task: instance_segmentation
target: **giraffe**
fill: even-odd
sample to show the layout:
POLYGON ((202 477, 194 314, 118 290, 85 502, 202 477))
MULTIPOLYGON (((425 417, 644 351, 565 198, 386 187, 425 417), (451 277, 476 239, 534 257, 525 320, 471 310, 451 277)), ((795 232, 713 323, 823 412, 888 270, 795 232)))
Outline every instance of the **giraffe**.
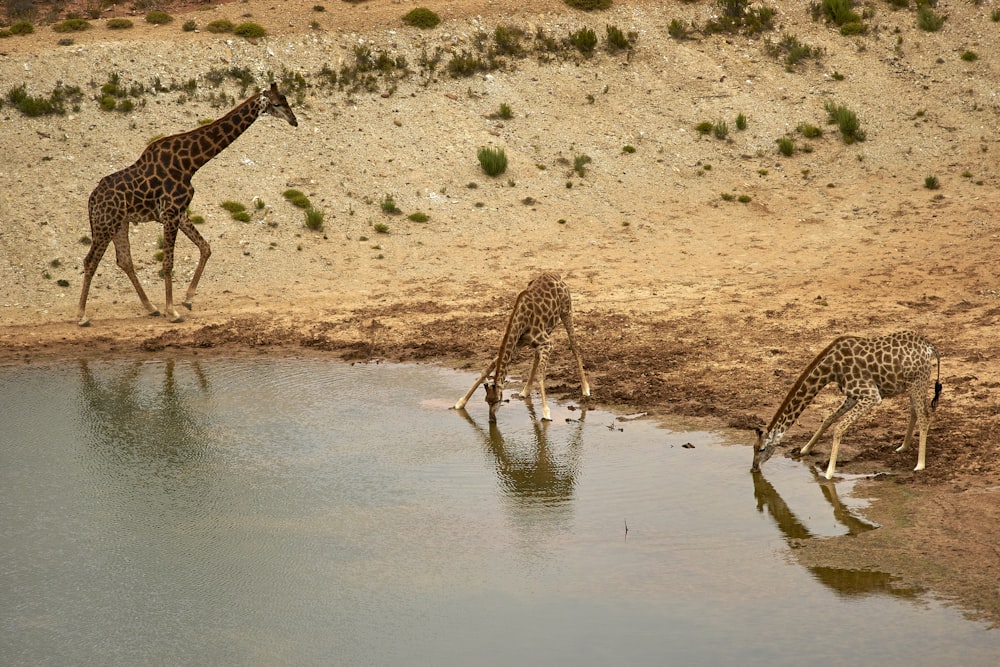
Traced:
POLYGON ((80 326, 90 326, 85 311, 90 285, 103 254, 112 241, 115 245, 117 264, 126 273, 150 316, 159 316, 159 312, 147 297, 136 276, 131 258, 129 240, 129 224, 154 219, 163 224, 163 276, 165 284, 165 315, 172 322, 182 322, 172 302, 172 274, 175 240, 179 229, 199 248, 200 258, 183 302, 189 310, 199 281, 211 251, 208 243, 191 223, 187 211, 194 194, 191 179, 197 170, 228 146, 262 115, 271 114, 297 127, 297 120, 286 99, 272 82, 270 88, 252 96, 215 121, 190 131, 165 137, 152 142, 132 165, 102 178, 91 194, 88 204, 92 243, 84 261, 84 275, 77 317, 80 326))
POLYGON ((845 336, 837 338, 810 363, 792 386, 765 432, 758 429, 751 471, 759 471, 760 467, 772 454, 786 432, 825 385, 835 381, 846 397, 841 406, 827 417, 800 453, 807 454, 832 423, 843 417, 835 429, 826 479, 833 478, 841 438, 850 426, 886 398, 908 393, 910 400, 910 418, 903 444, 894 451, 900 452, 908 450, 915 424, 919 424, 919 450, 915 471, 924 470, 926 462, 926 437, 931 422, 926 397, 932 371, 931 359, 937 358, 937 377, 930 409, 936 408, 942 387, 940 380, 940 356, 934 346, 923 336, 909 331, 902 331, 878 337, 868 338, 845 336))
POLYGON ((489 411, 489 422, 496 423, 496 411, 502 400, 502 394, 509 367, 517 350, 528 345, 534 349, 534 357, 528 379, 518 396, 527 398, 536 379, 541 397, 543 421, 551 421, 551 414, 546 399, 544 383, 546 367, 551 348, 550 334, 561 319, 567 331, 570 348, 575 356, 581 379, 582 396, 590 397, 590 389, 584 370, 582 358, 576 344, 572 321, 572 307, 570 291, 558 274, 544 273, 530 281, 526 289, 518 294, 501 341, 498 354, 484 370, 469 390, 453 407, 461 411, 478 387, 493 372, 492 380, 484 385, 489 411))

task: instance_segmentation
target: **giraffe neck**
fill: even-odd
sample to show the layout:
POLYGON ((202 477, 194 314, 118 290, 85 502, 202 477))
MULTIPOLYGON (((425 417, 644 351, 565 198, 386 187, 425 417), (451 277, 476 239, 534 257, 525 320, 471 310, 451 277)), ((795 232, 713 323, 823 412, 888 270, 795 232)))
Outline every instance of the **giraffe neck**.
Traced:
POLYGON ((494 380, 498 387, 504 385, 507 374, 507 370, 516 350, 519 341, 523 332, 525 312, 523 306, 524 291, 517 297, 503 337, 500 346, 494 371, 494 380))
POLYGON ((249 98, 220 118, 211 123, 186 132, 161 139, 158 143, 162 143, 161 148, 169 149, 174 164, 188 174, 192 174, 222 151, 250 127, 260 115, 260 107, 261 93, 249 98))
POLYGON ((794 423, 819 392, 830 382, 835 379, 835 372, 832 352, 834 347, 841 344, 846 338, 838 338, 819 354, 802 373, 790 389, 767 429, 768 441, 776 445, 785 433, 794 423))

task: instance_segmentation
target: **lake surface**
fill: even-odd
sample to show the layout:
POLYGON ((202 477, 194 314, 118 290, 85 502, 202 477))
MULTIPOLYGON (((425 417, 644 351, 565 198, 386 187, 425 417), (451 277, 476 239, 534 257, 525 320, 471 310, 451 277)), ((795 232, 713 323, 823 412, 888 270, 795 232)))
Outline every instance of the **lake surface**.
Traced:
POLYGON ((553 423, 538 424, 526 402, 511 399, 491 430, 481 392, 463 413, 449 409, 475 376, 422 365, 353 365, 314 359, 181 359, 174 361, 96 361, 0 368, 0 662, 6 665, 503 665, 514 664, 799 665, 805 662, 895 665, 994 665, 1000 655, 1000 634, 877 572, 802 568, 790 556, 790 540, 868 531, 861 500, 845 500, 850 481, 824 485, 807 467, 776 456, 761 475, 750 475, 748 447, 727 445, 720 434, 665 429, 645 420, 621 420, 611 413, 552 402, 553 423))

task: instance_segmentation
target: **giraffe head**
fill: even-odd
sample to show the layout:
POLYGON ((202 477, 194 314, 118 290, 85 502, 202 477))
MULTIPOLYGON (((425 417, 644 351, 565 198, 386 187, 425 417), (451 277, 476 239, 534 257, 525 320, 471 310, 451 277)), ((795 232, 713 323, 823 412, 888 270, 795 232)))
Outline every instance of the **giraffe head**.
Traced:
POLYGON ((489 407, 489 423, 496 423, 496 412, 503 399, 503 384, 493 380, 483 384, 486 394, 486 401, 489 407))
POLYGON ((259 115, 269 114, 285 120, 294 127, 298 125, 297 120, 287 101, 286 97, 279 92, 276 83, 272 82, 270 88, 262 92, 260 96, 260 104, 259 115))
POLYGON ((765 432, 759 428, 755 428, 757 439, 754 448, 751 472, 759 472, 761 465, 771 457, 780 439, 780 434, 772 431, 765 432))

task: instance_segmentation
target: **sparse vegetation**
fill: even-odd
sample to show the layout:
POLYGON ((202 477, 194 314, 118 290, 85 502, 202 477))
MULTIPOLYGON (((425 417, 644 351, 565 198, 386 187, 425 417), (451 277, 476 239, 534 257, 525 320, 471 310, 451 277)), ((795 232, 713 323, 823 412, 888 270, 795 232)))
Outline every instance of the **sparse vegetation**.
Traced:
POLYGON ((481 147, 478 151, 477 155, 481 168, 487 175, 495 177, 505 172, 507 167, 507 158, 503 148, 481 147))
POLYGON ((712 134, 718 139, 722 140, 727 138, 729 132, 728 123, 723 120, 717 120, 712 127, 712 134))
POLYGON ((324 226, 325 212, 319 209, 309 207, 304 210, 304 223, 307 228, 314 231, 322 231, 324 226))
POLYGON ((781 154, 786 156, 790 156, 793 154, 795 147, 794 140, 786 136, 777 140, 778 145, 778 149, 781 154))
POLYGON ((209 32, 215 34, 230 33, 234 31, 235 25, 232 21, 223 18, 214 20, 208 23, 204 28, 209 32))
POLYGON ((421 211, 417 211, 413 213, 406 217, 411 221, 419 223, 423 223, 429 221, 429 216, 425 213, 421 211))
POLYGON ((597 37, 595 31, 589 27, 585 27, 569 33, 569 41, 572 46, 585 56, 590 56, 593 52, 597 44, 597 37))
POLYGON ((267 34, 266 28, 254 22, 245 22, 238 25, 233 29, 233 33, 238 36, 248 39, 264 38, 267 34))
POLYGON ((673 38, 679 40, 687 40, 690 36, 691 30, 683 21, 676 19, 672 19, 668 27, 668 35, 673 38))
POLYGON ((836 105, 831 100, 825 103, 824 108, 828 114, 829 122, 837 125, 841 133, 844 143, 851 144, 857 141, 864 141, 866 137, 864 132, 860 129, 860 125, 856 114, 842 105, 836 105))
POLYGON ((747 129, 748 123, 747 117, 743 113, 739 113, 736 118, 735 123, 738 131, 743 131, 747 129))
POLYGON ((601 10, 609 8, 612 4, 612 0, 564 0, 565 4, 573 8, 586 11, 601 10))
POLYGON ((27 91, 26 84, 22 83, 21 85, 10 89, 7 95, 7 99, 18 111, 27 116, 34 117, 48 115, 62 115, 66 113, 66 104, 71 103, 76 109, 82 97, 82 92, 77 86, 71 86, 57 85, 47 97, 37 97, 30 95, 27 91))
POLYGON ((172 16, 166 12, 161 10, 154 10, 147 13, 145 17, 146 22, 156 25, 166 25, 174 20, 172 16))
POLYGON ((621 29, 616 26, 606 25, 606 47, 608 51, 613 53, 618 51, 632 48, 632 42, 621 29))
POLYGON ((410 26, 423 29, 428 29, 436 27, 440 22, 440 18, 436 13, 429 9, 423 7, 419 7, 413 9, 403 16, 402 21, 410 26))
POLYGON ((131 29, 134 25, 131 20, 124 18, 111 18, 106 23, 106 28, 113 30, 122 30, 131 29))
POLYGON ((924 186, 926 189, 935 190, 940 188, 940 183, 938 178, 934 175, 930 175, 924 178, 924 186))
POLYGON ((702 121, 695 126, 695 130, 702 135, 707 135, 711 133, 713 129, 714 124, 710 121, 702 121))
POLYGON ((588 156, 584 154, 579 154, 574 157, 573 164, 573 171, 582 178, 586 175, 587 167, 585 166, 592 162, 592 159, 588 156))
POLYGON ((401 211, 397 205, 392 195, 387 193, 380 201, 380 207, 383 212, 387 214, 394 215, 401 213, 401 211))
POLYGON ((311 202, 305 194, 299 190, 295 189, 288 189, 283 192, 283 197, 290 203, 299 208, 306 209, 311 208, 311 202))
POLYGON ((973 62, 978 60, 978 54, 970 50, 966 50, 960 56, 963 61, 969 62, 973 62))
POLYGON ((934 32, 938 31, 942 28, 947 16, 938 14, 931 8, 930 4, 924 4, 918 9, 917 16, 917 25, 921 30, 929 32, 934 32))
POLYGON ((80 32, 91 28, 91 24, 83 18, 70 18, 54 25, 53 30, 58 33, 80 32))
POLYGON ((806 138, 818 138, 822 136, 822 129, 816 126, 806 123, 802 123, 796 129, 806 138))

